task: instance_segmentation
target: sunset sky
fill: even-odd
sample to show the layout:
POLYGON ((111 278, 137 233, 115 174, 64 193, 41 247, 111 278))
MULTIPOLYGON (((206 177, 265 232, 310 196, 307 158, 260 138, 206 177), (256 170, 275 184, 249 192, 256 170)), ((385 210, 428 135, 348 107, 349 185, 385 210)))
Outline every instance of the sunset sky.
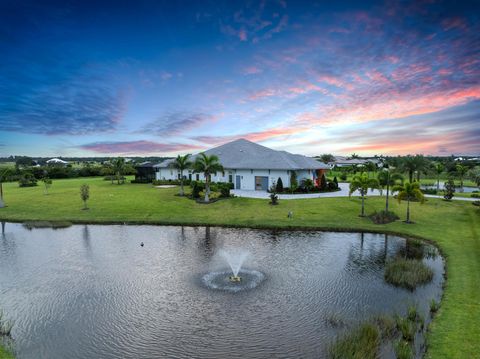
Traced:
POLYGON ((0 0, 0 155, 61 156, 171 155, 197 152, 237 138, 245 138, 273 148, 311 155, 330 153, 347 155, 354 152, 362 155, 419 153, 444 155, 457 154, 480 155, 480 7, 478 2, 458 1, 315 2, 311 1, 136 1, 38 1, 0 0))

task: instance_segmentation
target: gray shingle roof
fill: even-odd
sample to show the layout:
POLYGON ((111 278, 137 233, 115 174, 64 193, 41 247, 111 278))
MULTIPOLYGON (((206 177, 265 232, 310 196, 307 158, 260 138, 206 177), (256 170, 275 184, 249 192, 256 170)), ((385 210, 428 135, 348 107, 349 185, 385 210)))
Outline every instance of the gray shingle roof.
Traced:
MULTIPOLYGON (((205 151, 205 154, 218 156, 221 164, 228 169, 260 169, 283 170, 322 169, 329 169, 329 166, 310 157, 291 153, 284 151, 277 151, 269 148, 244 139, 239 139, 205 151)), ((163 162, 155 166, 163 168, 167 167, 175 160, 171 159, 163 162)), ((194 162, 196 155, 190 159, 194 162)))

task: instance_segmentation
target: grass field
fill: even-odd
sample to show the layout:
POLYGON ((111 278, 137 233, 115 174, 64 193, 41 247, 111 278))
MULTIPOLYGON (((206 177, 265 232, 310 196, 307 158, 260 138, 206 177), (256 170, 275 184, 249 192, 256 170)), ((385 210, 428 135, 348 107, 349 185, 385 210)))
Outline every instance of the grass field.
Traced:
MULTIPOLYGON (((480 209, 467 202, 430 199, 424 204, 411 203, 412 220, 417 224, 409 225, 399 221, 385 225, 375 225, 368 219, 359 217, 360 201, 357 197, 287 200, 280 200, 279 206, 269 206, 267 200, 240 198, 224 200, 208 205, 199 204, 189 199, 175 196, 179 189, 158 189, 149 185, 137 184, 113 185, 99 178, 86 178, 82 179, 54 180, 49 195, 43 195, 43 187, 21 188, 15 183, 4 184, 4 199, 8 207, 0 209, 0 219, 16 221, 37 220, 56 220, 95 223, 124 222, 139 223, 242 226, 261 227, 287 227, 374 231, 393 233, 423 238, 436 243, 446 258, 448 278, 441 307, 429 331, 427 358, 476 358, 480 349, 480 273, 480 209), (83 210, 79 192, 82 183, 90 184, 89 210, 83 210), (287 218, 288 211, 293 211, 293 218, 287 218)), ((367 214, 384 207, 384 197, 369 197, 365 202, 367 214)), ((391 200, 391 207, 401 218, 405 218, 406 204, 391 200)))

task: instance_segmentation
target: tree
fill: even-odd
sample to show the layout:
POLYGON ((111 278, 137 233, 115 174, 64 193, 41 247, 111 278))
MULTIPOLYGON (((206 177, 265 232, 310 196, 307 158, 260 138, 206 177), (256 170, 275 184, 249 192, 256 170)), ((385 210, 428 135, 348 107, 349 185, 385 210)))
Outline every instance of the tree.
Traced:
POLYGON ((304 179, 302 184, 303 186, 303 187, 307 193, 311 191, 314 187, 314 184, 312 180, 310 179, 304 179))
POLYGON ((426 166, 426 161, 422 155, 416 155, 414 156, 408 155, 403 157, 401 162, 401 166, 400 166, 402 170, 408 173, 409 178, 409 182, 412 183, 414 179, 414 173, 418 174, 417 175, 417 180, 421 179, 420 178, 420 172, 425 170, 426 166))
POLYGON ((277 185, 274 180, 270 188, 270 204, 273 205, 278 205, 278 204, 277 186, 277 185))
POLYGON ((379 184, 380 194, 382 195, 383 190, 386 186, 386 200, 385 209, 387 213, 389 210, 389 197, 390 187, 393 186, 399 182, 399 180, 402 184, 404 179, 402 175, 398 173, 392 173, 390 172, 391 168, 385 167, 385 171, 382 171, 378 173, 377 177, 379 184))
POLYGON ((460 164, 456 165, 456 172, 460 180, 460 192, 463 192, 463 183, 464 177, 468 170, 468 167, 467 167, 463 165, 460 164))
POLYGON ((216 155, 211 155, 209 156, 204 153, 200 153, 196 158, 194 165, 194 171, 198 173, 203 173, 205 177, 205 202, 209 202, 210 187, 211 175, 221 171, 223 171, 223 166, 220 164, 219 159, 216 155))
POLYGON ((180 173, 180 186, 181 184, 180 192, 180 196, 184 196, 184 178, 183 174, 184 170, 185 170, 191 167, 192 163, 193 162, 189 161, 190 154, 187 154, 183 156, 178 155, 174 162, 172 164, 173 168, 177 169, 180 173))
POLYGON ((370 189, 374 189, 379 188, 379 184, 377 179, 371 179, 365 174, 361 174, 353 177, 353 178, 350 184, 349 196, 351 196, 357 189, 360 193, 362 201, 361 213, 360 216, 363 217, 365 216, 364 204, 364 200, 369 188, 370 189))
POLYGON ((480 167, 475 167, 470 170, 467 175, 477 186, 478 187, 480 187, 480 167))
POLYGON ((444 198, 445 200, 450 201, 454 196, 455 191, 455 187, 454 180, 450 178, 451 179, 448 179, 444 186, 444 198))
POLYGON ((283 186, 283 182, 281 178, 282 177, 279 177, 276 183, 276 192, 281 193, 282 193, 284 189, 283 186))
POLYGON ((434 165, 434 169, 437 176, 437 193, 440 189, 440 183, 439 185, 440 179, 440 175, 444 172, 445 168, 445 166, 441 163, 435 163, 434 165))
POLYGON ((368 174, 368 176, 370 176, 370 172, 376 173, 375 172, 377 168, 376 164, 370 161, 369 161, 364 164, 364 167, 368 174))
POLYGON ((293 193, 297 190, 298 186, 297 175, 295 171, 291 171, 290 180, 290 189, 291 193, 293 193))
POLYGON ((26 156, 22 156, 18 157, 18 155, 15 160, 15 167, 17 171, 23 168, 29 167, 34 165, 35 163, 32 158, 26 156))
POLYGON ((402 185, 395 185, 392 191, 394 192, 399 191, 397 198, 400 204, 402 200, 407 200, 407 212, 406 223, 412 223, 410 220, 410 201, 416 199, 422 203, 424 202, 424 196, 420 189, 419 182, 408 182, 402 185))
POLYGON ((325 191, 327 188, 327 181, 325 175, 326 174, 322 174, 321 179, 320 177, 320 182, 319 187, 321 191, 325 191))
POLYGON ((112 165, 113 171, 115 175, 117 180, 117 184, 121 184, 120 180, 122 180, 122 184, 124 182, 123 177, 123 176, 125 169, 125 159, 120 157, 117 158, 112 160, 112 165))
POLYGON ((52 180, 47 176, 46 176, 42 178, 42 182, 44 183, 45 189, 45 195, 48 195, 48 190, 51 186, 52 184, 52 180))
POLYGON ((351 153, 353 154, 349 157, 352 159, 359 159, 359 155, 355 153, 351 153))
POLYGON ((331 163, 335 161, 335 156, 334 156, 331 154, 322 154, 320 157, 321 162, 325 163, 326 164, 331 163))
POLYGON ((87 204, 87 200, 88 200, 90 196, 89 191, 89 185, 85 184, 83 184, 80 189, 80 196, 82 200, 84 203, 84 210, 88 209, 87 204))

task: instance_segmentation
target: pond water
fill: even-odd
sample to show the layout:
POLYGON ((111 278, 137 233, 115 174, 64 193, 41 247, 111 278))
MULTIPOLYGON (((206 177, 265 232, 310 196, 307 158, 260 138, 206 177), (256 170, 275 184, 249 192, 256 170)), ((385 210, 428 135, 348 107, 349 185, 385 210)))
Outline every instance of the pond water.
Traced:
POLYGON ((423 259, 434 271, 434 281, 411 292, 386 284, 383 278, 385 261, 408 250, 407 240, 399 237, 375 234, 254 230, 199 227, 98 225, 77 225, 64 229, 40 229, 28 230, 20 224, 7 223, 0 239, 0 306, 8 318, 14 321, 13 338, 19 359, 98 358, 324 358, 335 336, 354 325, 377 314, 404 313, 409 305, 416 304, 427 318, 429 301, 433 298, 440 300, 444 266, 443 261, 434 248, 427 245, 423 252, 431 254, 423 259), (205 285, 204 277, 210 273, 230 270, 220 251, 237 251, 248 252, 240 271, 260 273, 262 278, 255 287, 235 292, 212 289, 205 285), (333 318, 345 325, 332 325, 333 318))

